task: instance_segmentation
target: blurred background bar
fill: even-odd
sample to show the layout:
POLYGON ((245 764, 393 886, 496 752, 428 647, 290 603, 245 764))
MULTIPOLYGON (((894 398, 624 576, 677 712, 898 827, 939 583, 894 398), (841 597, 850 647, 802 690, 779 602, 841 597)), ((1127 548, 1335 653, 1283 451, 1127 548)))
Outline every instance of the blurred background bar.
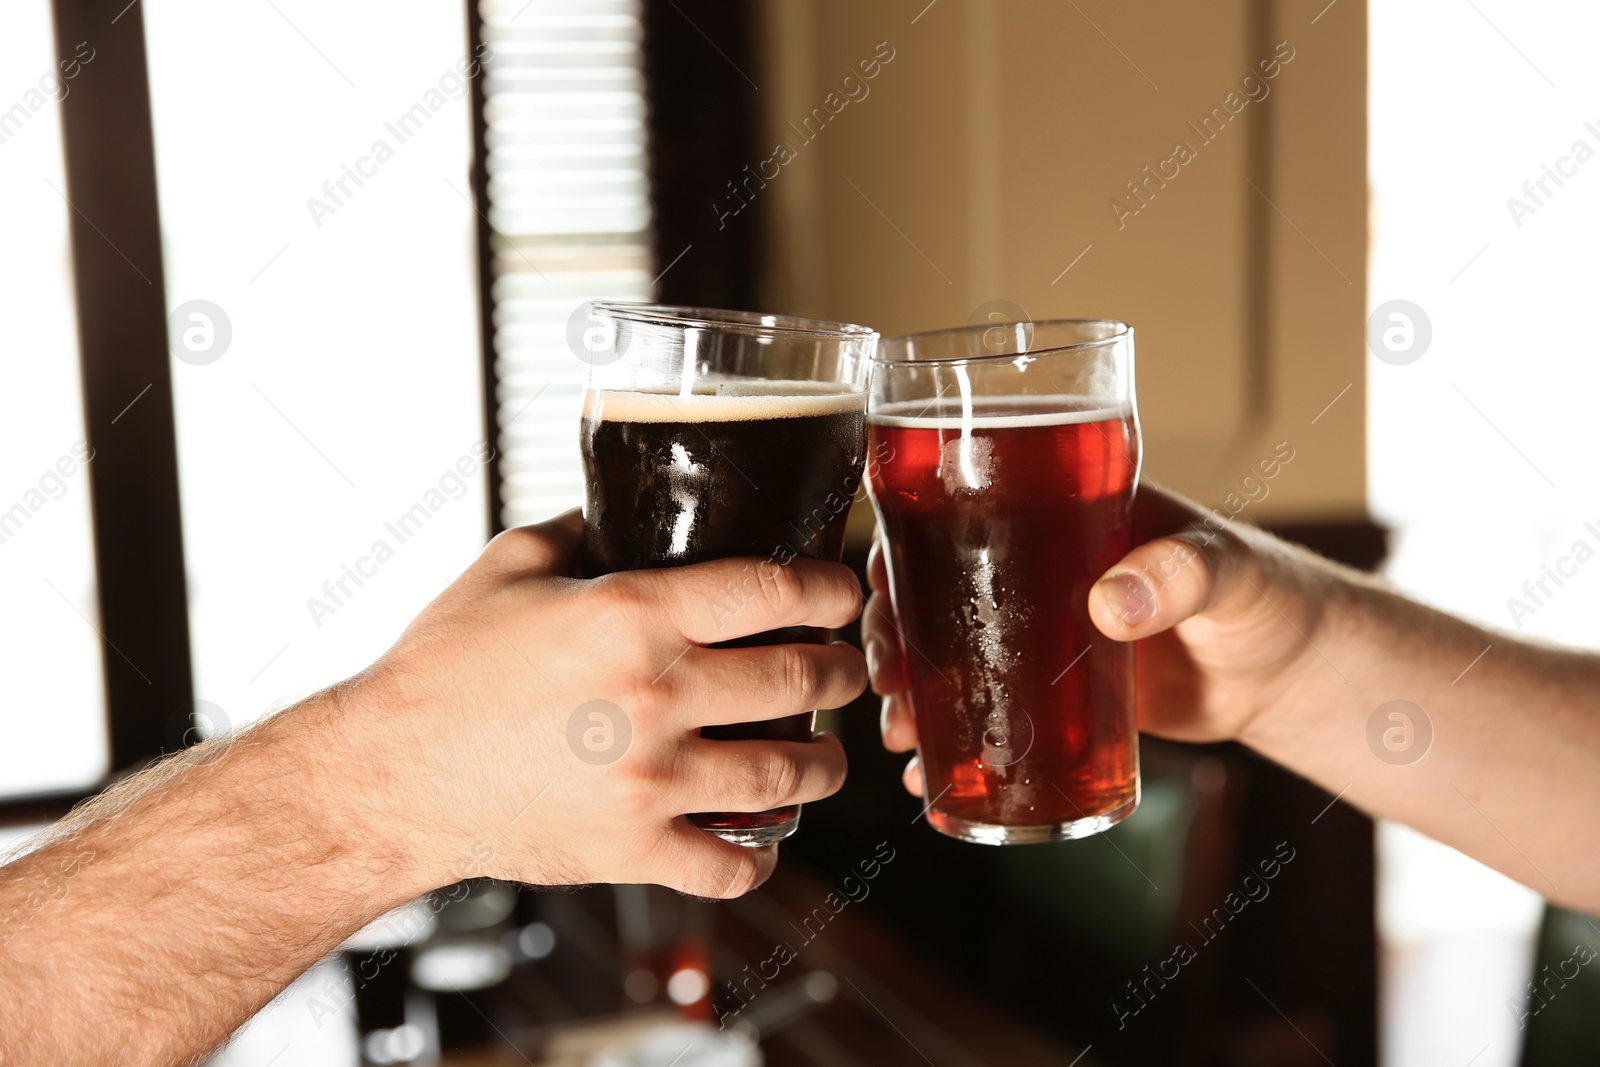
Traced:
MULTIPOLYGON (((206 5, 184 0, 14 0, 0 15, 0 184, 10 208, 0 293, 9 387, 0 391, 0 578, 12 697, 0 710, 0 846, 15 847, 78 799, 160 754, 240 727, 366 665, 495 532, 581 503, 575 419, 583 369, 571 334, 587 300, 651 299, 865 322, 888 334, 1015 318, 1116 317, 1137 327, 1147 477, 1488 624, 1591 647, 1600 642, 1592 574, 1524 613, 1507 602, 1600 518, 1590 470, 1592 234, 1600 228, 1600 185, 1566 156, 1600 147, 1591 43, 1600 15, 1577 2, 1367 5, 1348 0, 1243 0, 1136 7, 1103 0, 470 0, 460 5, 206 5), (1406 362, 1372 347, 1397 306, 1423 339, 1406 362), (1256 464, 1292 453, 1269 480, 1256 464)), ((1407 829, 1384 825, 1237 746, 1145 741, 1143 806, 1109 834, 1063 845, 982 850, 935 835, 898 783, 903 760, 881 750, 872 699, 825 718, 850 750, 852 776, 840 796, 812 806, 768 886, 715 906, 644 886, 542 892, 461 874, 462 880, 387 916, 309 972, 213 1058, 214 1065, 961 1065, 1312 1064, 1475 1067, 1593 1062, 1600 1051, 1594 976, 1573 961, 1600 948, 1600 923, 1544 904, 1538 893, 1407 829)), ((863 567, 873 519, 858 506, 847 560, 863 567)))

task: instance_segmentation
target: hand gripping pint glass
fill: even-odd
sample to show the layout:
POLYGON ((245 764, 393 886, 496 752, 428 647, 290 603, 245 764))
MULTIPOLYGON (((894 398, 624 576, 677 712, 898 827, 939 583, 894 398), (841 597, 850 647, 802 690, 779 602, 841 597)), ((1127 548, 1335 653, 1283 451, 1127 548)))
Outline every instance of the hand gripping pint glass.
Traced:
POLYGON ((1131 507, 1140 465, 1140 441, 1135 407, 1133 330, 1109 321, 1057 321, 979 326, 884 340, 875 359, 869 420, 869 491, 879 518, 931 825, 945 834, 978 843, 1011 844, 1071 839, 1102 831, 1131 814, 1139 800, 1133 647, 1103 637, 1087 618, 1088 589, 1132 547, 1131 507))
MULTIPOLYGON (((878 334, 864 327, 739 312, 634 304, 592 303, 582 353, 589 363, 580 433, 585 479, 585 574, 592 577, 615 571, 676 566, 732 556, 759 557, 759 566, 783 566, 798 555, 839 561, 849 505, 861 485, 865 446, 866 386, 878 334)), ((694 824, 736 843, 760 847, 791 835, 799 822, 798 804, 771 811, 692 814, 694 824)), ((814 712, 769 721, 702 728, 706 738, 806 741, 812 737, 814 712)), ((821 643, 828 638, 823 629, 794 627, 724 643, 746 647, 790 642, 821 643)), ((738 590, 708 611, 737 612, 738 590)))

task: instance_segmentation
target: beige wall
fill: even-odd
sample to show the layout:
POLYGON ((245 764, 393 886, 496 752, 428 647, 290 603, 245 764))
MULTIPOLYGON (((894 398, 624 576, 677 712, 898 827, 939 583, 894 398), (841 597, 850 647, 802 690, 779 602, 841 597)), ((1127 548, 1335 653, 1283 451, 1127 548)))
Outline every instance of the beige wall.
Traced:
POLYGON ((1322 5, 1253 0, 1158 4, 1159 14, 1101 0, 935 0, 765 0, 761 92, 768 140, 795 153, 753 197, 769 234, 765 303, 775 310, 869 323, 888 334, 962 324, 987 300, 1011 300, 1033 317, 1120 317, 1137 327, 1141 416, 1147 444, 1146 475, 1215 506, 1279 440, 1289 440, 1296 454, 1245 518, 1340 517, 1364 513, 1364 324, 1366 238, 1365 5, 1345 0, 1311 23, 1322 5), (1293 57, 1208 145, 1187 125, 1222 107, 1260 62, 1293 49, 1293 57), (1120 227, 1107 203, 1115 196, 1137 208, 1124 184, 1169 157, 1181 139, 1196 155, 1120 227), (882 42, 894 55, 842 110, 849 76, 882 42), (838 111, 808 143, 802 118, 831 104, 838 111), (1347 384, 1352 387, 1315 423, 1311 421, 1347 384))

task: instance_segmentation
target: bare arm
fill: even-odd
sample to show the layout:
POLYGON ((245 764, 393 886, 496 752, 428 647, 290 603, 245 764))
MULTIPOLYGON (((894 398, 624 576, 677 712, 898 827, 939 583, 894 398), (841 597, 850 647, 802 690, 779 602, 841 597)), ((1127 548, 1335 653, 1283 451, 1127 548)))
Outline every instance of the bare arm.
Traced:
POLYGON ((1324 594, 1320 621, 1310 638, 1318 646, 1295 684, 1244 729, 1238 739, 1266 755, 1373 813, 1406 823, 1484 862, 1553 900, 1592 913, 1600 906, 1600 682, 1600 655, 1520 641, 1434 611, 1363 578, 1341 573, 1324 594))
MULTIPOLYGON (((1600 722, 1600 655, 1537 645, 1492 633, 1414 602, 1374 580, 1242 526, 1221 522, 1173 495, 1144 486, 1135 509, 1144 542, 1090 590, 1090 616, 1108 637, 1141 641, 1138 665, 1141 729, 1186 742, 1237 739, 1372 814, 1399 820, 1457 848, 1558 901, 1592 912, 1600 906, 1600 722)), ((881 562, 863 627, 875 688, 886 695, 883 726, 886 745, 901 752, 915 745, 915 732, 904 696, 881 562)), ((907 788, 921 788, 915 760, 906 773, 907 788)))
POLYGON ((353 785, 338 723, 350 710, 331 693, 298 706, 233 742, 208 742, 120 785, 68 819, 49 843, 3 869, 0 887, 0 1063, 185 1063, 220 1042, 309 965, 381 912, 449 880, 378 819, 353 785))
POLYGON ((504 535, 427 609, 374 668, 226 742, 208 742, 120 785, 67 818, 44 846, 0 869, 0 1064, 175 1064, 202 1057, 318 958, 389 908, 471 873, 547 885, 601 881, 658 883, 707 897, 735 896, 761 884, 776 862, 776 848, 744 849, 694 829, 684 812, 762 810, 830 795, 844 780, 844 752, 831 735, 807 743, 706 740, 698 727, 843 705, 864 689, 867 672, 858 652, 841 645, 712 650, 707 644, 790 625, 840 626, 856 614, 862 596, 853 576, 839 566, 800 559, 783 568, 741 559, 585 581, 565 577, 580 528, 573 517, 504 535), (579 710, 599 706, 609 718, 602 724, 579 710))

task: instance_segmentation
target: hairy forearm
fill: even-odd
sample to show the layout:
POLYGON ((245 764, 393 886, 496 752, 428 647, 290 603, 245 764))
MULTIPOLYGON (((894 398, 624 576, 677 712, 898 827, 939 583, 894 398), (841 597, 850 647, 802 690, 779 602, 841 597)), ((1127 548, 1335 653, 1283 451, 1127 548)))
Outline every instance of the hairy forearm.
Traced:
POLYGON ((866 686, 865 661, 846 646, 806 645, 714 650, 705 646, 792 627, 839 628, 861 611, 860 585, 843 566, 799 557, 770 574, 745 558, 583 581, 570 578, 583 535, 576 510, 548 523, 506 531, 407 628, 372 668, 224 745, 203 745, 127 782, 68 817, 38 849, 0 870, 0 1064, 185 1064, 206 1053, 317 959, 370 920, 422 893, 475 874, 532 884, 657 883, 700 896, 737 896, 761 884, 776 861, 776 849, 749 849, 693 828, 686 812, 759 812, 827 797, 844 781, 844 750, 834 737, 809 742, 704 742, 701 727, 845 706, 866 686), (755 577, 758 586, 733 616, 708 611, 755 577), (573 735, 587 714, 608 724, 601 748, 573 735))
POLYGON ((337 697, 324 694, 228 742, 206 743, 121 784, 67 818, 45 845, 0 870, 0 1064, 187 1063, 214 1047, 304 969, 376 915, 432 886, 398 840, 379 833, 364 779, 383 774, 381 767, 354 763, 337 697))
POLYGON ((1311 581, 1322 607, 1303 670, 1274 706, 1251 722, 1241 740, 1370 812, 1404 822, 1495 867, 1552 899, 1592 911, 1600 910, 1600 835, 1592 814, 1600 808, 1600 656, 1536 645, 1471 625, 1408 600, 1377 582, 1325 571, 1311 581))

